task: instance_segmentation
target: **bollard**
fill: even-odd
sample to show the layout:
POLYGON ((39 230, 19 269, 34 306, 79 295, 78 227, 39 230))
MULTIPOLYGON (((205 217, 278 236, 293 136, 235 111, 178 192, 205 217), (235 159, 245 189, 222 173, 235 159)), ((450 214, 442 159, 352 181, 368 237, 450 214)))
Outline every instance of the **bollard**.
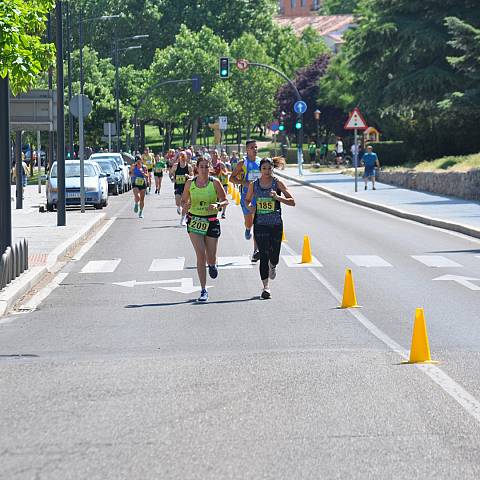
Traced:
POLYGON ((6 257, 7 259, 6 253, 3 253, 0 259, 0 290, 4 288, 6 286, 7 282, 7 275, 6 262, 7 264, 6 257))
POLYGON ((18 243, 14 246, 13 252, 14 270, 14 275, 13 279, 17 278, 20 274, 20 251, 18 243))
POLYGON ((29 266, 29 254, 28 243, 27 239, 24 239, 25 249, 25 270, 28 270, 29 266))

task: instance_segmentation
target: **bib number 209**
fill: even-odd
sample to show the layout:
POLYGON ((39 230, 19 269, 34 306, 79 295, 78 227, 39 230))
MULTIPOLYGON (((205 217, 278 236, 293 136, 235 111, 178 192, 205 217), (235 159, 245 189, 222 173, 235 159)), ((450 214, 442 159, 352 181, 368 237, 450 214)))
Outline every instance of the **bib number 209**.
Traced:
POLYGON ((194 233, 202 235, 206 235, 209 227, 209 220, 207 219, 202 218, 198 217, 192 217, 189 223, 188 228, 188 232, 190 233, 194 233))

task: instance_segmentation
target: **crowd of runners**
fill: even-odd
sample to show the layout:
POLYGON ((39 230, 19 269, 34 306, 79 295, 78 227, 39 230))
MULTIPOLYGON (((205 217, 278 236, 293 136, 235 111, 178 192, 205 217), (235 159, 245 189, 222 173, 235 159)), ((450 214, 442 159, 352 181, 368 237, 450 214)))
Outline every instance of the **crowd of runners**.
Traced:
POLYGON ((144 219, 145 196, 152 193, 152 186, 156 195, 161 194, 163 176, 168 176, 173 184, 176 210, 180 218, 180 225, 186 228, 196 255, 198 275, 201 287, 199 302, 208 302, 208 292, 206 288, 207 270, 211 279, 218 277, 217 254, 218 241, 221 234, 220 219, 226 219, 229 191, 238 188, 245 226, 244 239, 253 243, 251 262, 259 262, 260 277, 263 285, 260 298, 271 299, 269 281, 275 279, 282 239, 283 225, 281 205, 295 206, 295 201, 284 182, 274 175, 274 168, 283 168, 285 160, 281 157, 260 159, 257 154, 257 145, 255 140, 247 140, 246 145, 246 155, 241 158, 234 151, 229 157, 225 151, 187 148, 175 150, 171 149, 163 155, 159 154, 154 155, 147 147, 142 155, 137 154, 130 170, 132 180, 134 200, 134 212, 144 219))

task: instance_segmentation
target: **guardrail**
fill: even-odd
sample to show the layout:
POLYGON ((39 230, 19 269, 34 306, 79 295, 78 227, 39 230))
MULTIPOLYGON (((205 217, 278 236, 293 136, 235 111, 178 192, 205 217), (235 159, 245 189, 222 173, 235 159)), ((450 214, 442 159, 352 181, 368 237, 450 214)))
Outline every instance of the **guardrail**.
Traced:
POLYGON ((26 270, 28 269, 28 243, 26 239, 21 240, 23 241, 18 242, 12 247, 7 247, 0 259, 0 291, 2 289, 26 270))

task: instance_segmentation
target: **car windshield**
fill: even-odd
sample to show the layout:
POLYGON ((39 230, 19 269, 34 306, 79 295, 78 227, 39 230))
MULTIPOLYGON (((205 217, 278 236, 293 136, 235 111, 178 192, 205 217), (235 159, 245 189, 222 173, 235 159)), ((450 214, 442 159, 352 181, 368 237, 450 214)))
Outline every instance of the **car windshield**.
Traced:
MULTIPOLYGON (((68 164, 68 162, 65 166, 65 174, 66 178, 80 177, 80 163, 68 164)), ((94 167, 90 164, 85 164, 84 175, 86 177, 93 177, 97 176, 94 167)), ((57 178, 57 163, 52 168, 50 177, 57 178)))
POLYGON ((104 161, 94 160, 97 162, 104 173, 108 173, 109 174, 114 173, 114 168, 113 164, 109 161, 104 161))
POLYGON ((109 162, 114 162, 118 167, 120 164, 120 159, 117 157, 110 157, 104 156, 96 158, 93 155, 90 159, 99 163, 108 161, 109 162))

